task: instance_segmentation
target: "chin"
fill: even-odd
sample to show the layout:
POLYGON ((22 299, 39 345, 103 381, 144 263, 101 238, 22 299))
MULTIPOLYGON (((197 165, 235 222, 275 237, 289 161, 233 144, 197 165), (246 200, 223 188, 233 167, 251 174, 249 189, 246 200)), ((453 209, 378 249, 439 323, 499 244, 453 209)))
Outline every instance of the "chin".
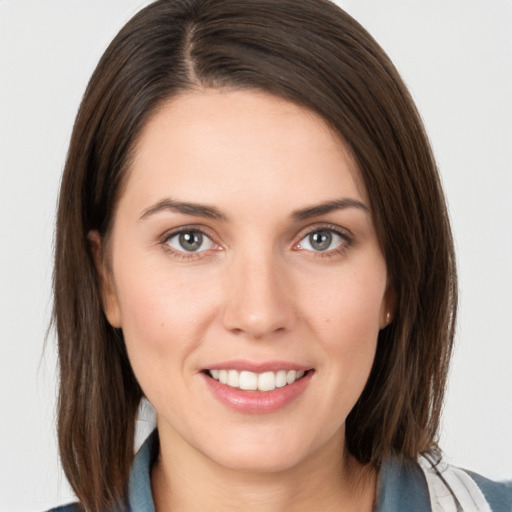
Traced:
POLYGON ((303 459, 303 455, 297 450, 290 451, 274 447, 270 450, 259 447, 254 447, 254 449, 249 449, 231 450, 225 451, 214 459, 212 458, 213 461, 229 470, 244 473, 260 474, 284 472, 292 469, 300 464, 303 459))
POLYGON ((218 440, 215 445, 223 448, 217 451, 211 450, 212 445, 208 446, 208 451, 204 452, 212 461, 230 470, 247 473, 275 473, 288 471, 304 463, 308 458, 313 457, 316 451, 320 449, 318 438, 314 441, 306 436, 295 436, 282 426, 269 430, 261 431, 257 434, 253 431, 246 435, 242 433, 229 436, 229 439, 218 440))

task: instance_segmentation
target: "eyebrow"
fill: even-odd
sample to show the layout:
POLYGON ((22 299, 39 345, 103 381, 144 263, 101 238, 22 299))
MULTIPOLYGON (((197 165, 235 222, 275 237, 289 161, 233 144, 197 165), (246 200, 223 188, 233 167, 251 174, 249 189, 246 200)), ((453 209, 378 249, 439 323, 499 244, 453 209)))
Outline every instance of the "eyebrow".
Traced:
POLYGON ((165 198, 144 210, 138 220, 143 220, 157 213, 165 211, 169 211, 218 220, 227 221, 227 217, 216 208, 212 206, 195 203, 176 201, 170 198, 165 198))
POLYGON ((318 216, 324 215, 337 210, 341 210, 349 208, 357 208, 369 214, 371 210, 365 204, 358 200, 347 198, 337 200, 333 200, 296 210, 292 214, 292 218, 297 221, 303 220, 318 216))
MULTIPOLYGON (((195 203, 177 201, 170 198, 165 198, 144 210, 138 220, 143 220, 157 213, 165 211, 169 211, 218 220, 227 221, 227 217, 216 208, 212 206, 195 203)), ((334 211, 350 208, 356 208, 370 214, 369 208, 363 203, 358 200, 347 198, 337 200, 333 200, 296 210, 292 213, 291 217, 296 221, 306 220, 310 218, 327 214, 334 211)))

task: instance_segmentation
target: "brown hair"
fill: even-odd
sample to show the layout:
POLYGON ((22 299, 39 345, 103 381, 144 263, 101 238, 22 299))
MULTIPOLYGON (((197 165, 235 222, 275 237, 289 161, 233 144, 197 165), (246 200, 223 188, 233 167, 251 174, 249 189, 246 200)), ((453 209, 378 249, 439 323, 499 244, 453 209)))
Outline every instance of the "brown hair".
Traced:
POLYGON ((372 205, 374 221, 395 294, 395 310, 392 324, 380 332, 376 357, 367 386, 346 421, 347 448, 359 461, 377 466, 390 454, 413 458, 435 445, 454 331, 456 304, 456 279, 453 246, 444 198, 432 153, 421 121, 410 96, 390 60, 374 40, 353 18, 326 0, 159 0, 139 12, 119 33, 103 55, 89 83, 77 116, 63 177, 58 210, 54 283, 54 319, 57 329, 61 380, 58 423, 60 452, 65 473, 85 510, 102 511, 123 500, 133 453, 134 423, 142 392, 131 369, 124 346, 122 332, 110 326, 103 313, 97 275, 87 237, 91 229, 108 236, 114 210, 138 135, 150 116, 166 100, 194 87, 250 88, 266 91, 316 111, 340 134, 355 156, 372 205))

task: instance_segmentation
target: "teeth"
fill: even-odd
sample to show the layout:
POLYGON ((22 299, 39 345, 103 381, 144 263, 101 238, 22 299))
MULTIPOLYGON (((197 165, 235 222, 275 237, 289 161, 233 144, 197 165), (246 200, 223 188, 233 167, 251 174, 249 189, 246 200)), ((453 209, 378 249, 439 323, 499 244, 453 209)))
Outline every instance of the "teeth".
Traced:
POLYGON ((305 373, 303 370, 298 371, 294 370, 287 371, 285 370, 280 370, 276 372, 266 372, 258 374, 250 371, 243 371, 239 372, 233 369, 227 370, 213 369, 209 371, 210 376, 216 380, 231 387, 238 388, 244 390, 248 390, 271 391, 277 388, 283 387, 290 384, 303 377, 305 373))
POLYGON ((287 384, 289 384, 293 383, 296 379, 297 372, 295 370, 292 370, 288 371, 286 379, 287 380, 287 384))
POLYGON ((274 372, 266 372, 258 375, 258 390, 263 391, 270 391, 274 390, 276 386, 275 384, 276 376, 274 372))
POLYGON ((275 382, 276 387, 284 387, 287 383, 287 373, 285 370, 281 370, 276 373, 276 377, 275 382))
MULTIPOLYGON (((243 390, 256 390, 258 385, 257 374, 247 371, 241 371, 239 379, 239 388, 243 390)), ((232 371, 237 371, 235 370, 229 370, 232 371)))
POLYGON ((239 387, 239 382, 240 378, 239 377, 239 373, 235 370, 228 370, 227 384, 232 387, 239 387))

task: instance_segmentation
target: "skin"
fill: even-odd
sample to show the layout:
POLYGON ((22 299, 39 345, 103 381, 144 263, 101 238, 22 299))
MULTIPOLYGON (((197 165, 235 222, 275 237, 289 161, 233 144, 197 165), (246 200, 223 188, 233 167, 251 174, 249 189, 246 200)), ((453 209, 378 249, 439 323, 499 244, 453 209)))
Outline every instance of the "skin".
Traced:
POLYGON ((116 209, 111 235, 105 248, 97 232, 89 234, 102 280, 105 312, 111 325, 122 328, 131 364, 145 394, 156 410, 162 452, 151 473, 156 510, 308 510, 372 510, 377 480, 373 471, 361 467, 344 449, 345 419, 364 388, 374 359, 378 333, 386 324, 386 315, 392 306, 385 262, 378 243, 367 195, 350 152, 318 115, 284 100, 257 91, 223 91, 207 89, 191 92, 170 100, 153 116, 142 131, 124 190, 116 209), (223 404, 208 390, 202 370, 236 358, 255 362, 278 360, 302 364, 314 370, 306 390, 288 406, 268 414, 244 414, 223 404), (154 207, 169 199, 214 207, 218 218, 154 207), (174 230, 183 227, 204 232, 203 245, 196 252, 184 251, 174 230), (354 201, 352 205, 298 219, 296 211, 339 199, 354 201), (308 235, 327 229, 336 231, 327 250, 319 251, 308 235))

